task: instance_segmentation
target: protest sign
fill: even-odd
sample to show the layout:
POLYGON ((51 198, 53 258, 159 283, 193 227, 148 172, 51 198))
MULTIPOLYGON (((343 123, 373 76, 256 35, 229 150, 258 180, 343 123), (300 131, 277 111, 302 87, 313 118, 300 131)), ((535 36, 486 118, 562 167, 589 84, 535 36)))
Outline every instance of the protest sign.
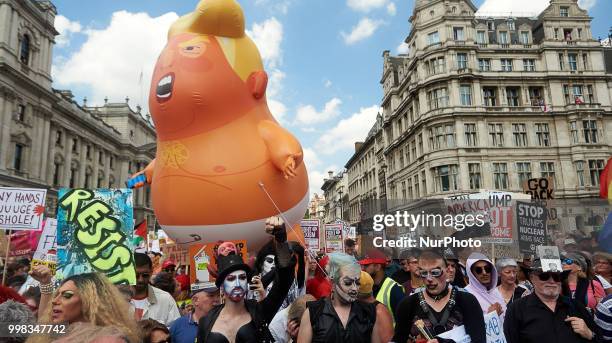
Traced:
MULTIPOLYGON (((190 279, 191 283, 195 283, 196 281, 203 282, 211 282, 215 279, 208 273, 209 267, 216 271, 216 259, 212 256, 216 256, 218 247, 222 243, 218 242, 212 242, 210 243, 202 243, 190 245, 188 251, 190 270, 190 279)), ((242 257, 243 261, 247 263, 247 244, 246 240, 232 240, 228 242, 234 243, 236 247, 238 255, 242 257)))
POLYGON ((41 226, 45 209, 46 189, 13 188, 5 187, 0 187, 0 228, 4 229, 19 230, 38 230, 41 226))
POLYGON ((521 253, 530 254, 536 254, 536 246, 546 244, 546 229, 547 211, 545 207, 539 204, 531 203, 517 202, 517 221, 519 245, 519 249, 521 253))
POLYGON ((57 240, 59 265, 56 277, 60 280, 73 275, 97 271, 105 274, 114 284, 136 284, 136 279, 133 254, 134 247, 132 241, 134 223, 132 191, 128 189, 63 189, 58 192, 57 240))
POLYGON ((45 260, 47 257, 47 252, 51 249, 57 250, 57 220, 53 218, 49 218, 45 220, 45 224, 42 232, 38 241, 37 247, 35 253, 34 251, 33 259, 45 260))
POLYGON ((501 321, 496 311, 494 311, 489 313, 484 316, 485 321, 486 341, 488 343, 507 343, 503 330, 503 326, 501 321))
POLYGON ((305 244, 308 250, 315 252, 319 251, 320 247, 320 222, 317 218, 313 220, 302 220, 300 224, 304 235, 305 240, 305 244))
POLYGON ((325 224, 325 253, 338 252, 344 252, 343 235, 343 228, 344 230, 343 224, 325 224))
POLYGON ((541 261, 542 268, 544 272, 561 272, 562 268, 559 251, 557 246, 537 246, 537 254, 541 261))
POLYGON ((554 179, 551 177, 546 177, 542 178, 534 178, 523 181, 522 187, 524 192, 532 197, 530 199, 539 200, 550 200, 554 199, 553 193, 554 189, 554 179))

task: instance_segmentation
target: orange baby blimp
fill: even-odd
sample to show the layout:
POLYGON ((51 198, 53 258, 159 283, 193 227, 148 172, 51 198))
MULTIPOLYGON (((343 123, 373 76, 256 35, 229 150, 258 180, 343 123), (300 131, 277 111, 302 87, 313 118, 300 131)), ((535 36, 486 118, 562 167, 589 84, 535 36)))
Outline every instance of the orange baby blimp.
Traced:
POLYGON ((180 241, 189 241, 194 233, 206 241, 246 239, 249 249, 258 248, 269 238, 264 231, 265 218, 281 213, 289 223, 298 225, 305 212, 308 201, 308 176, 303 161, 303 151, 296 138, 278 124, 270 112, 265 95, 268 78, 264 70, 259 52, 253 41, 245 33, 243 12, 236 0, 201 0, 194 12, 178 19, 169 30, 167 45, 159 56, 152 78, 149 105, 157 132, 157 151, 155 160, 136 176, 144 173, 147 182, 151 184, 153 205, 158 222, 170 236, 180 241))

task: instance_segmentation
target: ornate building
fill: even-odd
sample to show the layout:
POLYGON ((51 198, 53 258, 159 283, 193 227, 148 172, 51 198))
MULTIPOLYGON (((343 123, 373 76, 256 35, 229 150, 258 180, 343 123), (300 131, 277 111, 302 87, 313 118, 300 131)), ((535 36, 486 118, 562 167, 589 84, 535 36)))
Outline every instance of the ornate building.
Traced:
MULTIPOLYGON (((58 32, 53 28, 56 10, 50 1, 23 0, 0 0, 0 186, 43 188, 48 189, 47 206, 47 216, 55 217, 58 189, 62 187, 109 188, 123 187, 129 175, 145 166, 154 158, 156 134, 149 117, 143 118, 138 107, 134 112, 128 104, 129 99, 122 103, 106 103, 100 107, 86 107, 86 99, 81 106, 75 102, 71 92, 52 89, 51 67, 54 39, 58 32)), ((136 190, 134 194, 135 222, 147 217, 150 227, 155 223, 147 190, 136 190)))

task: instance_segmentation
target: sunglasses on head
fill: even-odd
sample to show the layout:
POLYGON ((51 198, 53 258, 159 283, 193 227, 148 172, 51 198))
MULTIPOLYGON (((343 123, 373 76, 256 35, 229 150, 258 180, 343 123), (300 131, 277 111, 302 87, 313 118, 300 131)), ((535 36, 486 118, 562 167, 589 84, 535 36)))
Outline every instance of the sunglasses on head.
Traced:
POLYGON ((424 279, 428 278, 428 277, 430 274, 432 278, 438 278, 442 276, 444 270, 437 268, 430 271, 422 270, 421 269, 418 273, 420 277, 424 279))
POLYGON ((548 281, 552 276, 553 281, 558 282, 562 281, 561 280, 561 273, 549 272, 546 272, 542 273, 536 274, 538 278, 542 281, 548 281))
POLYGON ((574 260, 570 258, 566 258, 562 260, 562 263, 568 265, 572 265, 574 262, 574 260))
POLYGON ((479 267, 474 267, 474 272, 479 275, 482 274, 484 273, 482 272, 486 272, 487 274, 491 274, 492 272, 492 266, 488 265, 487 265, 483 267, 477 266, 479 267))

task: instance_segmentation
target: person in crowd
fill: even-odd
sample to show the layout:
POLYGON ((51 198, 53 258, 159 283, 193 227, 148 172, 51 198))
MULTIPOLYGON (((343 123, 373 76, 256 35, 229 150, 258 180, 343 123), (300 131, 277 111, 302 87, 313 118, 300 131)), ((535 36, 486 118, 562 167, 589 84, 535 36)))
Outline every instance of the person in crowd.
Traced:
POLYGON ((128 304, 129 308, 129 312, 132 317, 135 317, 135 308, 131 302, 132 299, 134 295, 134 291, 132 287, 132 286, 125 284, 119 284, 121 285, 116 285, 117 288, 125 300, 128 304))
POLYGON ((567 343, 603 342, 602 338, 594 332, 596 327, 593 318, 582 303, 570 299, 561 295, 562 281, 569 272, 543 272, 540 259, 536 259, 530 268, 528 276, 535 290, 530 294, 514 301, 509 305, 504 322, 504 333, 508 343, 542 343, 546 342, 567 343))
POLYGON ((151 285, 150 282, 152 274, 152 262, 147 254, 139 253, 134 253, 135 266, 137 281, 135 286, 133 286, 134 292, 131 302, 135 309, 135 316, 136 320, 149 319, 153 319, 167 326, 180 317, 180 313, 175 301, 171 294, 151 285))
POLYGON ((496 269, 492 262, 484 255, 475 251, 468 257, 467 264, 467 271, 469 283, 464 289, 476 297, 484 314, 496 311, 500 317, 502 321, 506 310, 506 304, 497 287, 498 274, 496 269))
POLYGON ((386 258, 384 268, 384 273, 385 277, 391 278, 391 276, 395 274, 398 271, 402 269, 399 263, 399 259, 393 259, 392 256, 394 256, 394 250, 390 248, 384 248, 384 254, 386 258))
POLYGON ((461 289, 466 288, 467 284, 464 271, 464 267, 461 265, 459 259, 450 248, 445 250, 443 256, 445 259, 448 267, 447 274, 448 280, 450 284, 457 287, 461 289))
POLYGON ((40 288, 38 287, 29 287, 23 294, 23 296, 26 302, 26 304, 30 309, 36 318, 37 318, 38 314, 38 309, 40 302, 41 297, 40 288))
POLYGON ((25 283, 27 279, 27 274, 19 274, 11 277, 7 279, 6 284, 17 291, 19 291, 21 288, 25 283))
POLYGON ((2 303, 8 300, 13 300, 21 303, 26 304, 26 301, 23 296, 18 293, 15 289, 9 287, 1 286, 0 287, 0 303, 2 303))
POLYGON ((164 272, 172 274, 173 278, 175 276, 176 272, 176 264, 172 259, 168 258, 162 264, 162 266, 161 271, 164 272))
POLYGON ((531 262, 530 260, 528 264, 523 261, 521 261, 517 263, 519 267, 517 273, 518 285, 526 289, 530 292, 534 291, 533 290, 533 286, 530 281, 529 281, 527 276, 531 266, 531 262))
POLYGON ((141 331, 141 336, 143 339, 143 343, 171 343, 170 333, 167 327, 163 324, 159 322, 151 319, 140 320, 139 324, 141 331))
POLYGON ((247 284, 251 273, 251 268, 243 262, 242 258, 234 252, 227 255, 218 255, 218 276, 215 281, 225 300, 223 304, 216 306, 205 316, 199 322, 197 341, 209 343, 240 342, 248 343, 255 342, 273 342, 273 338, 268 328, 269 324, 285 299, 293 281, 296 259, 291 251, 287 242, 287 236, 285 224, 280 217, 271 217, 266 220, 266 231, 274 235, 275 249, 275 271, 276 275, 274 284, 267 296, 261 302, 251 299, 245 299, 248 288, 247 284))
POLYGON ((186 271, 186 265, 185 267, 184 265, 179 268, 175 277, 176 280, 179 284, 181 293, 188 295, 190 290, 190 279, 188 274, 186 271))
POLYGON ((605 297, 605 290, 600 282, 589 277, 589 269, 586 259, 581 255, 577 253, 568 253, 563 256, 562 261, 564 271, 569 271, 567 282, 570 291, 565 295, 571 295, 571 297, 593 311, 595 310, 598 302, 605 297))
POLYGON ((595 315, 595 321, 596 325, 600 328, 601 335, 603 340, 608 342, 612 341, 612 295, 608 295, 597 305, 597 309, 595 315))
POLYGON ((450 285, 446 274, 448 269, 444 257, 435 251, 426 250, 420 256, 418 264, 420 277, 425 281, 424 291, 413 294, 405 298, 398 307, 396 315, 396 323, 394 336, 392 341, 398 343, 413 342, 418 339, 426 339, 416 325, 417 320, 421 320, 429 336, 428 342, 445 342, 441 339, 435 340, 437 336, 452 329, 457 326, 464 326, 466 334, 470 336, 471 342, 476 343, 486 343, 486 337, 483 313, 477 299, 471 294, 450 285))
POLYGON ((307 286, 309 280, 315 277, 315 273, 317 268, 318 259, 312 254, 309 253, 304 256, 307 258, 308 271, 307 280, 307 286))
POLYGON ((344 245, 345 253, 354 257, 357 258, 357 249, 355 240, 351 239, 352 238, 347 238, 346 240, 345 238, 344 245))
POLYGON ((359 263, 364 271, 366 271, 374 279, 373 294, 376 299, 387 307, 392 315, 393 316, 399 303, 405 296, 404 290, 402 286, 389 277, 385 277, 384 267, 386 263, 386 257, 380 250, 372 249, 359 263))
POLYGON ((376 316, 378 323, 378 334, 381 339, 381 342, 389 342, 393 336, 393 319, 389 311, 386 306, 375 299, 372 291, 374 282, 371 276, 366 272, 362 270, 360 278, 360 284, 358 296, 358 300, 368 303, 372 303, 376 305, 376 316))
POLYGON ((180 286, 176 280, 172 275, 172 273, 163 271, 153 277, 152 285, 157 288, 169 294, 176 300, 180 292, 180 286))
MULTIPOLYGON (((27 305, 13 300, 8 300, 0 304, 0 322, 3 325, 13 324, 26 325, 35 324, 36 320, 34 315, 27 305)), ((13 337, 0 337, 0 341, 4 343, 21 343, 26 341, 26 337, 13 336, 13 337)), ((5 330, 3 336, 7 334, 5 330)))
POLYGON ((298 339, 298 343, 317 342, 336 343, 347 342, 381 342, 378 328, 379 324, 376 314, 376 309, 374 304, 357 301, 360 284, 360 267, 354 257, 341 253, 331 253, 329 257, 327 271, 333 285, 331 297, 322 298, 314 302, 307 303, 307 308, 301 319, 298 339))
POLYGON ((193 312, 185 315, 178 319, 171 325, 170 330, 172 341, 175 343, 193 343, 197 336, 199 320, 207 315, 213 307, 219 305, 220 299, 220 295, 219 290, 214 283, 207 283, 197 283, 192 285, 191 301, 193 305, 193 312))
POLYGON ((422 284, 420 279, 417 274, 418 264, 418 256, 419 252, 415 248, 410 250, 406 250, 401 252, 399 262, 401 269, 394 273, 391 277, 395 281, 403 286, 407 294, 411 293, 413 289, 412 284, 414 283, 416 287, 414 288, 420 287, 422 284))
POLYGON ((508 305, 517 299, 521 298, 528 290, 522 286, 518 285, 517 279, 518 265, 514 259, 508 258, 499 258, 496 263, 496 268, 500 275, 500 283, 497 288, 503 299, 506 305, 508 305))
MULTIPOLYGON (((41 297, 41 303, 39 307, 39 324, 67 324, 68 328, 57 342, 110 343, 137 343, 141 341, 138 325, 130 315, 128 305, 124 300, 118 289, 104 275, 97 273, 88 273, 71 276, 62 280, 57 291, 53 293, 52 275, 48 267, 44 265, 40 265, 33 268, 31 276, 40 283, 41 297)), ((54 337, 47 335, 34 335, 29 337, 28 341, 33 343, 54 341, 54 337)))
POLYGON ((596 276, 602 284, 603 287, 607 294, 612 294, 612 254, 604 252, 597 252, 593 254, 592 262, 593 260, 593 268, 596 276))
POLYGON ((297 340, 301 318, 306 308, 306 303, 312 301, 317 301, 311 294, 306 294, 297 299, 288 307, 278 312, 271 321, 269 328, 273 338, 276 343, 286 343, 297 340))
POLYGON ((573 238, 568 238, 564 240, 563 252, 568 253, 576 252, 579 249, 575 239, 573 238))
POLYGON ((307 288, 306 286, 307 293, 313 295, 317 300, 331 295, 332 289, 332 284, 327 275, 325 269, 330 258, 326 255, 319 258, 317 266, 315 272, 315 277, 307 281, 307 288))

